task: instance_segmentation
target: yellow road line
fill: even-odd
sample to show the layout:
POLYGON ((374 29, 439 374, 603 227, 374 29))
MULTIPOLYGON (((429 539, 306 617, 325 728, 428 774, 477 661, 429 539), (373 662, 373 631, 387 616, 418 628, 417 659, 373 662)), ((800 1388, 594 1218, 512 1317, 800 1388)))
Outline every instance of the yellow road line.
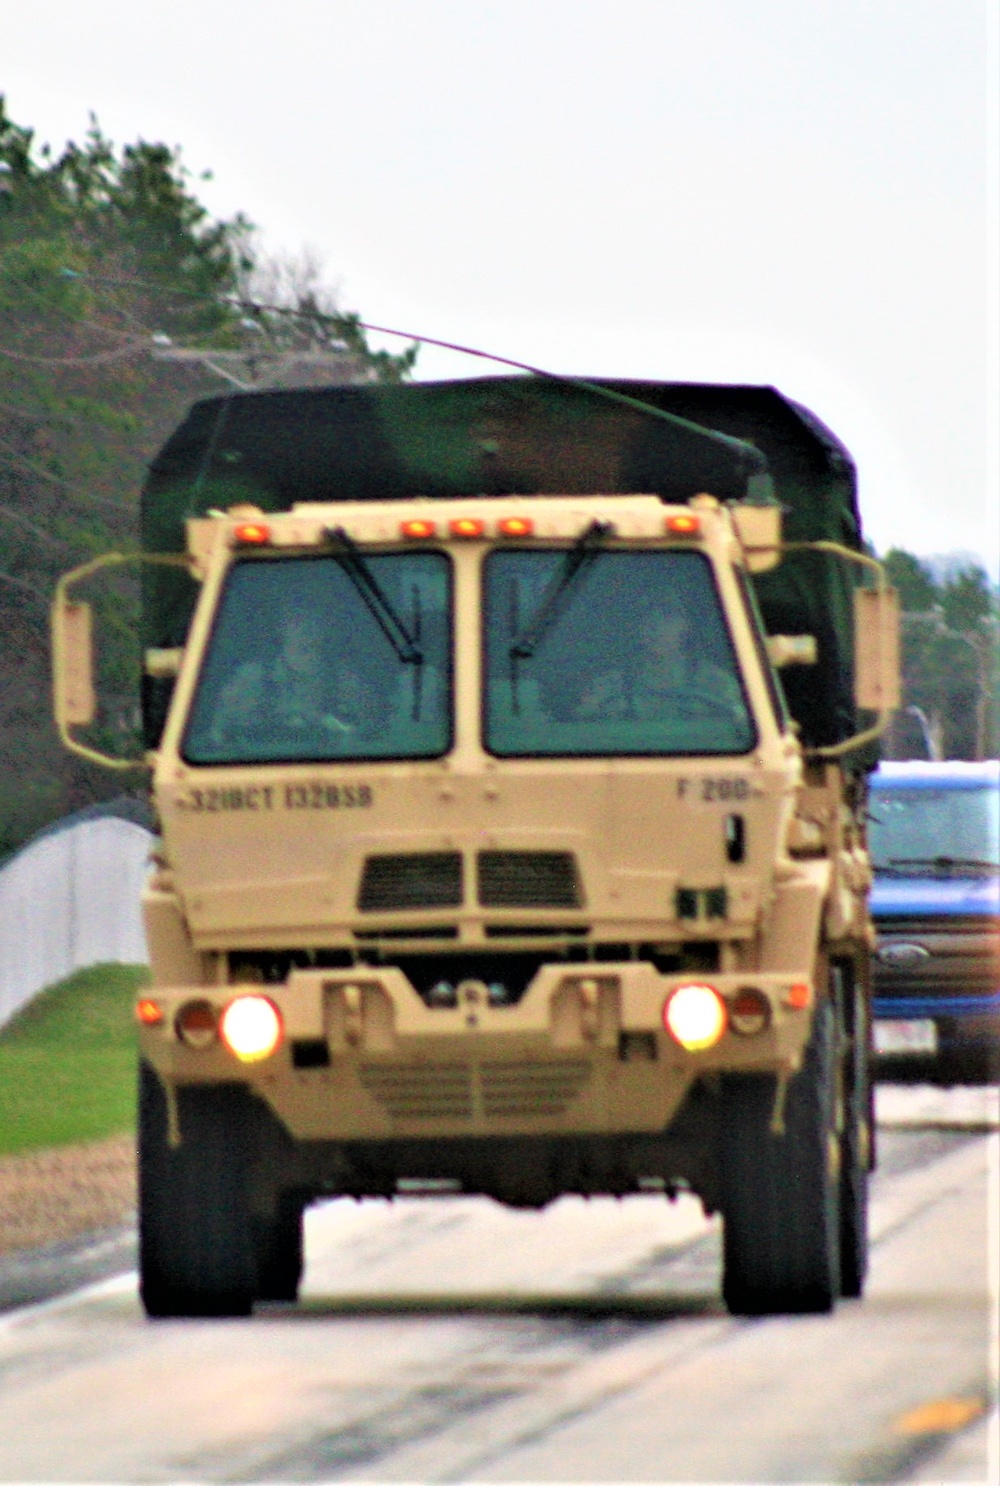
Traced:
POLYGON ((893 1422, 892 1428, 895 1433, 907 1435, 916 1435, 957 1431, 983 1413, 986 1405, 980 1397, 945 1398, 929 1401, 902 1415, 893 1422))

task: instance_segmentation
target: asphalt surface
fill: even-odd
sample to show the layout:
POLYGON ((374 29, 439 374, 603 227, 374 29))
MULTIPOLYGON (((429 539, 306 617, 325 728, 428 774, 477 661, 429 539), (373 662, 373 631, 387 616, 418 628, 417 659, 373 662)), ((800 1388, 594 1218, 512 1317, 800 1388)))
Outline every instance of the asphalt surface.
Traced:
POLYGON ((719 1297, 719 1230, 693 1199, 563 1200, 541 1214, 512 1212, 476 1199, 323 1204, 308 1215, 306 1279, 300 1306, 261 1308, 250 1322, 147 1323, 138 1306, 129 1230, 4 1262, 0 1276, 10 1310, 0 1321, 0 1481, 996 1481, 996 1265, 997 1139, 991 1091, 899 1091, 880 1097, 880 1164, 872 1194, 873 1266, 865 1300, 841 1304, 834 1316, 733 1320, 719 1297))

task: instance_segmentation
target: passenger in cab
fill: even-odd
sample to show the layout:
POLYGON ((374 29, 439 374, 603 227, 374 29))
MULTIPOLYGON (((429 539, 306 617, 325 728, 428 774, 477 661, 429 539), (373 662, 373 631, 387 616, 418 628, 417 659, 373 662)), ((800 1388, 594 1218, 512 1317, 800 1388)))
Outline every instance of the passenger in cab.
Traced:
POLYGON ((633 656, 618 666, 599 675, 583 687, 576 710, 577 717, 656 719, 668 711, 683 713, 708 709, 731 714, 741 714, 744 702, 733 668, 725 669, 712 660, 701 643, 690 613, 670 598, 659 600, 639 622, 633 656))

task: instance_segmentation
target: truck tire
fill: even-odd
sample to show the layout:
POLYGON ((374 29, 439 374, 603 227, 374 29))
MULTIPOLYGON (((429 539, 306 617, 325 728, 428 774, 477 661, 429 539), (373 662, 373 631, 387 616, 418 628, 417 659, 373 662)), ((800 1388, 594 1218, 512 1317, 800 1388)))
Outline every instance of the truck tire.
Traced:
POLYGON ((871 1083, 868 1040, 869 1028, 865 1004, 859 988, 848 980, 844 1011, 845 1048, 842 1071, 843 1086, 843 1126, 841 1134, 840 1211, 840 1253, 841 1295, 847 1298, 859 1298, 863 1293, 868 1264, 868 1183, 871 1155, 871 1083))
POLYGON ((168 1140, 167 1104, 163 1088, 153 1069, 143 1062, 139 1080, 139 1246, 140 1294, 149 1317, 240 1316, 249 1314, 254 1300, 255 1274, 247 1190, 248 1142, 254 1113, 245 1090, 223 1086, 181 1088, 177 1092, 181 1144, 173 1149, 168 1140))
POLYGON ((280 1200, 275 1218, 271 1221, 255 1220, 254 1227, 257 1268, 257 1298, 263 1301, 292 1302, 297 1301, 304 1261, 303 1238, 303 1203, 300 1198, 289 1195, 280 1200))
POLYGON ((839 1141, 836 1130, 837 1055, 833 1007, 825 1000, 816 1010, 813 1031, 802 1068, 789 1081, 784 1112, 785 1134, 775 1136, 770 1129, 775 1091, 773 1078, 735 1075, 724 1082, 722 1131, 723 1295, 729 1311, 737 1315, 755 1315, 829 1312, 840 1291, 839 1141))

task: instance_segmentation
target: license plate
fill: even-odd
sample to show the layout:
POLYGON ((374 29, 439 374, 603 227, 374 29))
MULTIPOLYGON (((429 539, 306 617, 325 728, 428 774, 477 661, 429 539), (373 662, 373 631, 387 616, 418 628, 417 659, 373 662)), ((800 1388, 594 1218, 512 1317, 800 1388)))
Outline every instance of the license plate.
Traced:
POLYGON ((909 1020, 876 1020, 873 1028, 875 1053, 882 1055, 933 1054, 937 1052, 937 1028, 933 1019, 913 1019, 909 1020))

